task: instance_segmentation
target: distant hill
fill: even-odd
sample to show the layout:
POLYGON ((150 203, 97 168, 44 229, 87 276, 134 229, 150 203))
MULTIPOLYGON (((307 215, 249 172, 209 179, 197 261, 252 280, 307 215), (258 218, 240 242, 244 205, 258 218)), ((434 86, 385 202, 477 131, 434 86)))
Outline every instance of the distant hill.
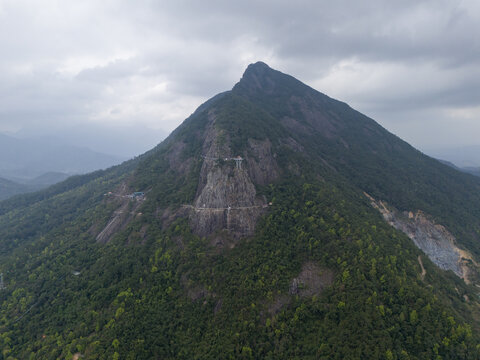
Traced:
POLYGON ((87 148, 67 145, 50 138, 38 138, 22 139, 0 134, 0 201, 14 195, 35 191, 64 180, 71 175, 86 173, 96 170, 107 168, 121 162, 123 158, 93 151, 87 148))
POLYGON ((444 147, 432 148, 427 148, 423 151, 430 156, 438 159, 442 159, 450 162, 461 168, 480 167, 480 146, 471 145, 471 146, 444 147))
POLYGON ((52 172, 68 174, 80 174, 106 168, 119 163, 125 159, 118 157, 96 152, 89 149, 57 143, 48 139, 22 139, 0 134, 0 176, 18 182, 24 182, 29 181, 48 172, 52 172))
POLYGON ((27 181, 26 184, 28 184, 32 186, 47 186, 55 184, 68 178, 70 175, 65 173, 57 172, 48 172, 46 173, 41 175, 27 181))
POLYGON ((480 167, 459 167, 449 161, 439 159, 440 162, 453 168, 459 171, 463 172, 480 177, 480 167))
POLYGON ((476 176, 480 176, 480 167, 465 167, 461 169, 463 171, 471 174, 476 176))
POLYGON ((36 177, 37 178, 27 180, 23 182, 16 182, 8 179, 0 178, 0 200, 3 200, 15 195, 20 194, 36 191, 57 183, 66 179, 70 176, 67 174, 55 172, 49 172, 36 177))
POLYGON ((14 195, 29 192, 34 190, 34 188, 30 186, 23 184, 18 183, 2 178, 0 178, 0 200, 3 200, 8 198, 14 195))

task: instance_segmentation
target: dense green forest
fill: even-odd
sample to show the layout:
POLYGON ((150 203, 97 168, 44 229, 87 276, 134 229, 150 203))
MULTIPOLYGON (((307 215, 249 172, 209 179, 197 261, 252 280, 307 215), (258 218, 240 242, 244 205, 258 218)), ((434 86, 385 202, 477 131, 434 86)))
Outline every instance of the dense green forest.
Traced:
MULTIPOLYGON (((217 250, 205 239, 192 234, 185 220, 179 220, 164 231, 153 225, 146 244, 124 244, 138 226, 134 223, 128 231, 106 246, 96 244, 91 237, 84 235, 87 218, 65 227, 62 231, 50 233, 2 264, 8 288, 1 292, 2 309, 1 338, 4 358, 14 354, 16 358, 67 358, 79 351, 88 358, 296 358, 475 359, 479 357, 478 337, 467 321, 473 308, 464 299, 464 295, 474 296, 469 288, 452 274, 439 272, 424 256, 427 277, 421 281, 421 269, 416 259, 420 252, 407 237, 386 225, 367 203, 352 192, 323 183, 298 182, 293 180, 264 189, 274 202, 270 213, 261 221, 256 237, 239 243, 233 250, 217 250), (314 262, 320 269, 334 273, 333 282, 320 292, 309 296, 289 295, 289 286, 306 262, 314 262), (274 303, 284 304, 273 312, 274 303)), ((102 204, 89 217, 100 217, 102 204)))
MULTIPOLYGON (((370 119, 287 76, 260 64, 252 65, 234 89, 205 103, 161 144, 140 157, 113 168, 73 178, 42 191, 0 202, 0 269, 6 287, 0 291, 0 359, 72 359, 76 353, 86 359, 480 359, 480 319, 478 287, 466 283, 450 271, 440 270, 407 236, 388 225, 362 192, 367 192, 403 210, 424 210, 455 234, 460 245, 479 256, 477 216, 480 210, 480 180, 435 162, 387 132, 370 119), (195 201, 202 171, 205 134, 213 117, 220 141, 245 158, 243 173, 254 159, 249 140, 269 141, 278 176, 271 184, 255 184, 256 194, 270 202, 258 220, 254 236, 239 238, 222 228, 207 236, 199 236, 192 231, 188 214, 181 207, 195 201), (119 209, 133 214, 104 245, 96 237, 119 209), (137 191, 145 192, 145 199, 130 198, 125 195, 137 191)), ((234 167, 225 161, 217 161, 215 170, 234 167)))

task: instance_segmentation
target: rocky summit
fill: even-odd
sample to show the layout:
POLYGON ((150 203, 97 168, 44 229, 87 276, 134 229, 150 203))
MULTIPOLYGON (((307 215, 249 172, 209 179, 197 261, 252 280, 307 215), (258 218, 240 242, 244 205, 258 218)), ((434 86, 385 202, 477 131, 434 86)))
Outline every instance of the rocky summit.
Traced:
POLYGON ((259 61, 249 66, 235 87, 205 102, 164 141, 145 154, 110 169, 74 177, 39 192, 14 197, 0 203, 0 345, 4 359, 352 359, 480 359, 479 265, 480 249, 480 178, 461 173, 419 152, 368 117, 259 61))

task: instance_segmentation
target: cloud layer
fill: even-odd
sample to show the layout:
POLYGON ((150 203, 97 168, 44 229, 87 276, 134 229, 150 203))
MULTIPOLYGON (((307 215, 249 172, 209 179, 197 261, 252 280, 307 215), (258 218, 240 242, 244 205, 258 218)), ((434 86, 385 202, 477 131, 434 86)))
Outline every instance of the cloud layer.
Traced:
POLYGON ((171 131, 203 101, 217 93, 231 88, 249 63, 261 60, 284 72, 289 73, 330 96, 343 100, 375 119, 390 130, 421 148, 443 144, 479 144, 476 134, 480 131, 480 44, 476 34, 480 33, 480 6, 478 1, 391 1, 371 0, 359 2, 342 0, 334 2, 307 0, 292 1, 264 0, 233 2, 215 0, 195 1, 108 0, 104 1, 20 0, 0 0, 0 131, 30 130, 39 132, 91 124, 114 128, 134 126, 171 131))

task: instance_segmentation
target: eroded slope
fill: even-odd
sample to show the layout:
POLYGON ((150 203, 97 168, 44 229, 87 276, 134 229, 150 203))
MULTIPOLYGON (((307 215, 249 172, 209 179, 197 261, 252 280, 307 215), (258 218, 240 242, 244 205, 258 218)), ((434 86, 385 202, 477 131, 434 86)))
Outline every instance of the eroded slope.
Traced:
POLYGON ((455 238, 444 226, 437 224, 428 216, 418 209, 416 212, 401 212, 381 201, 378 201, 366 193, 365 194, 370 200, 373 207, 380 211, 386 222, 407 235, 415 244, 419 248, 439 267, 444 270, 451 270, 458 276, 462 278, 468 283, 473 275, 472 271, 478 270, 478 266, 468 252, 459 248, 455 238))

